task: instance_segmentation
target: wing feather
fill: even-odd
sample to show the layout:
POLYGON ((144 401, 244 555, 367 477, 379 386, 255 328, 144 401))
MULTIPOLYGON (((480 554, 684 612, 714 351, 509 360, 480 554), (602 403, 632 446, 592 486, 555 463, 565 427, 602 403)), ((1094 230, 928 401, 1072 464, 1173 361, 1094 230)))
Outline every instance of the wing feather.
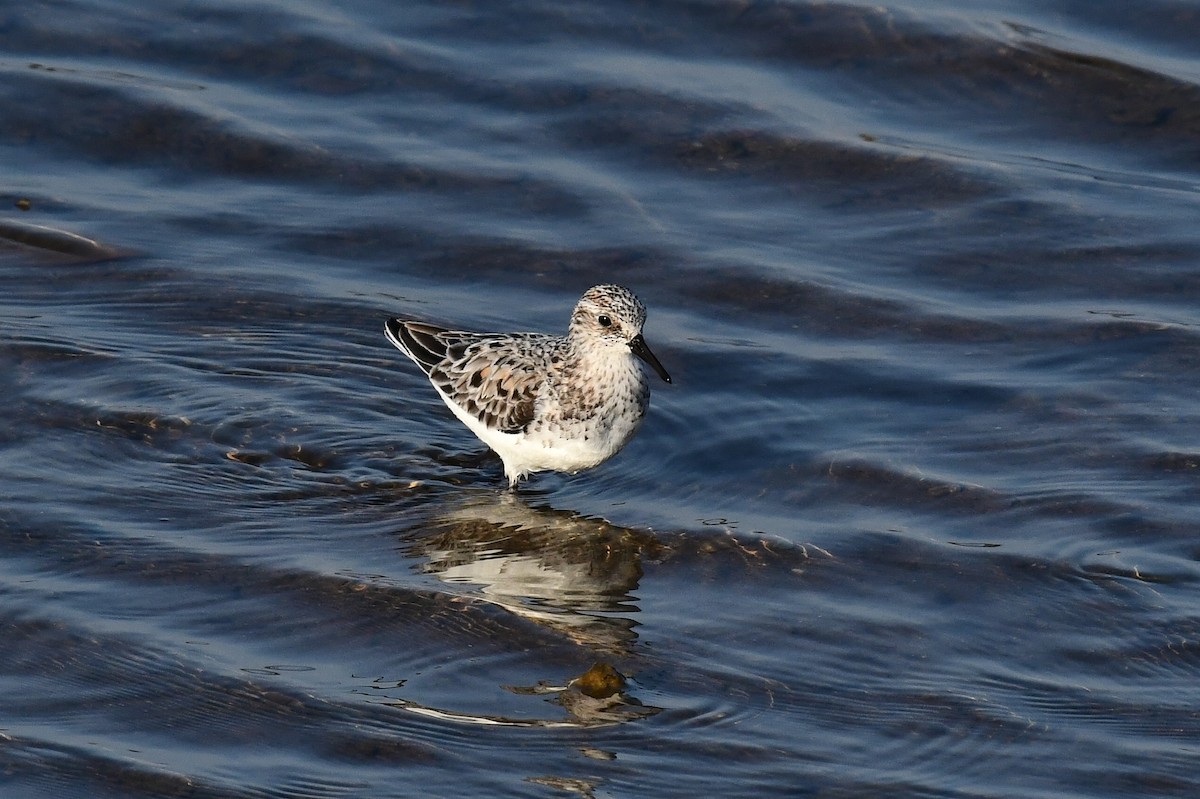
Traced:
POLYGON ((507 433, 523 433, 535 416, 536 404, 545 379, 545 369, 538 356, 545 352, 544 341, 552 337, 535 334, 501 335, 483 334, 449 330, 424 323, 392 319, 386 323, 385 332, 389 341, 411 358, 446 397, 490 428, 507 433))

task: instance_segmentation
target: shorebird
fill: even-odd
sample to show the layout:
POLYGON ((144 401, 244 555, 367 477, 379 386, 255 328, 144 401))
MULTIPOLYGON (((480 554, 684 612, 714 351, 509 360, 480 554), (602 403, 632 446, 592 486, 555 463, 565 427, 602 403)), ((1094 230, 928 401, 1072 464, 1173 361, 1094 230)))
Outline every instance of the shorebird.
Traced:
POLYGON ((441 398, 461 422, 501 457, 510 487, 531 473, 549 470, 574 473, 600 465, 621 450, 641 424, 649 404, 649 382, 637 359, 644 361, 668 384, 672 379, 644 341, 642 331, 646 316, 645 307, 631 291, 618 285, 599 285, 587 290, 574 308, 566 336, 531 333, 480 333, 451 330, 417 321, 390 318, 385 325, 385 336, 421 368, 441 398))

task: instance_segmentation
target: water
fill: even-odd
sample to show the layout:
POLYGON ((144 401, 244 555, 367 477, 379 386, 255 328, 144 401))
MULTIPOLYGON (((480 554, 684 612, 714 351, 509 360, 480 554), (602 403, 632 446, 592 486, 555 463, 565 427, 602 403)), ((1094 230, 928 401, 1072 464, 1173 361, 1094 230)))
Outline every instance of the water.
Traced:
POLYGON ((64 2, 17 4, 0 12, 0 320, 0 451, 0 792, 6 797, 791 797, 1193 797, 1200 793, 1200 482, 1200 311, 1200 8, 1189 2, 1075 2, 901 3, 886 7, 799 2, 529 3, 64 2), (581 291, 597 282, 626 283, 649 305, 648 341, 676 382, 655 387, 650 418, 623 454, 585 476, 541 475, 510 496, 500 469, 381 334, 385 317, 398 314, 479 329, 559 331, 581 291))

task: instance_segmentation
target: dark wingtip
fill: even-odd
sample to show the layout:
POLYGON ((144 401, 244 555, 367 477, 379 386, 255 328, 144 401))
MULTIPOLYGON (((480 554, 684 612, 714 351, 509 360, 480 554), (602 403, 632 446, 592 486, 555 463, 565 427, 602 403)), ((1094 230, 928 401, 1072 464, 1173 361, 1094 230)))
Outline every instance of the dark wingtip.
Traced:
POLYGON ((385 321, 384 330, 385 338, 394 346, 407 354, 410 350, 404 340, 405 336, 404 324, 402 320, 395 318, 390 318, 385 321))
POLYGON ((428 376, 431 369, 447 355, 447 345, 440 337, 447 330, 435 326, 391 317, 385 323, 385 337, 395 346, 416 362, 428 376))

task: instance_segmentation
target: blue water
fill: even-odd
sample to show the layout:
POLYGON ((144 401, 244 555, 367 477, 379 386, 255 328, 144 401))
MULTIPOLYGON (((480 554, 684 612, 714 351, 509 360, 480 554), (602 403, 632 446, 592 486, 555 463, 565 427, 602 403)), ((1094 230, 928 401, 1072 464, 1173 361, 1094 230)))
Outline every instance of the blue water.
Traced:
POLYGON ((798 2, 518 3, 62 2, 0 10, 0 389, 0 795, 7 797, 1193 797, 1200 794, 1200 311, 1200 8, 1191 2, 1012 2, 861 5, 798 2), (416 369, 382 338, 383 319, 399 315, 471 329, 561 331, 579 294, 602 281, 628 284, 650 308, 645 336, 675 382, 655 385, 649 418, 624 452, 592 473, 538 476, 510 494, 499 462, 452 417, 416 369))

